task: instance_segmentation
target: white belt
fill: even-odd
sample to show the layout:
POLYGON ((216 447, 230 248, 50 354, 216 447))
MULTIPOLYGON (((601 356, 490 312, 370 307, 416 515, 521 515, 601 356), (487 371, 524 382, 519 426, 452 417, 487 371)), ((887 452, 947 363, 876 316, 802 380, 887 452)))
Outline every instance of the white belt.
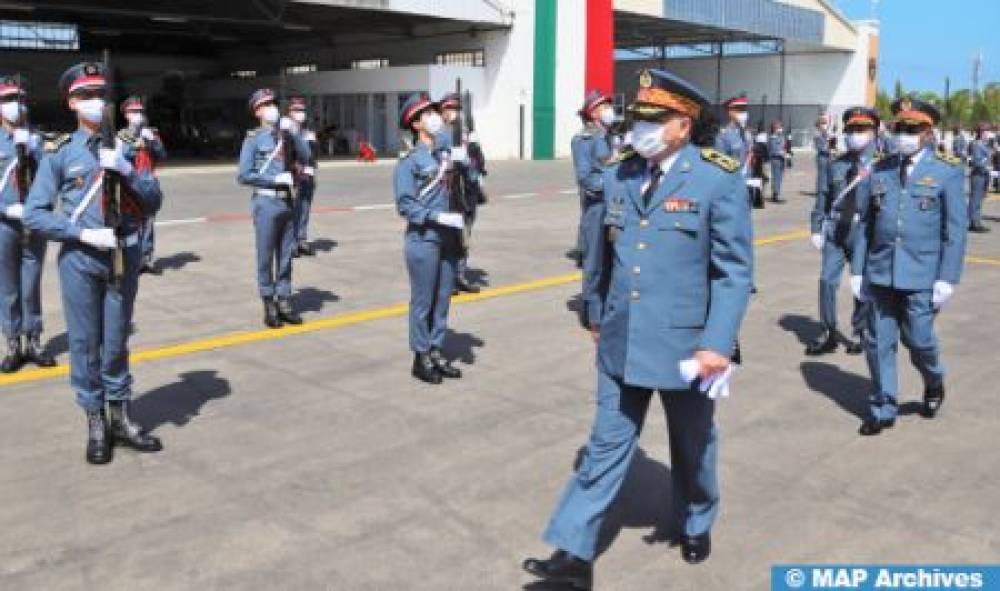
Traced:
POLYGON ((280 197, 284 198, 285 196, 284 192, 279 193, 277 190, 271 189, 265 189, 257 189, 253 192, 255 196, 261 196, 275 198, 280 197))
POLYGON ((123 241, 125 247, 130 247, 135 246, 139 244, 139 233, 138 231, 124 237, 123 241))

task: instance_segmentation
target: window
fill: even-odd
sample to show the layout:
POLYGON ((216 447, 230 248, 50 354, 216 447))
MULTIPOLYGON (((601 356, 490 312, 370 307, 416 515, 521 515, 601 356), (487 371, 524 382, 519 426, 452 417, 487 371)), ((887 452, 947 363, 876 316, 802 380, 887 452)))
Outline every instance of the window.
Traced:
POLYGON ((21 21, 0 20, 0 48, 72 51, 79 51, 79 33, 76 25, 68 24, 21 21))
POLYGON ((317 71, 317 64, 300 64, 302 65, 287 66, 284 71, 288 74, 303 74, 317 71))
POLYGON ((385 68, 389 67, 389 60, 386 58, 371 58, 367 59, 351 60, 351 69, 372 69, 385 68))
POLYGON ((257 71, 253 70, 239 70, 231 72, 231 77, 244 79, 253 78, 257 76, 257 71))
POLYGON ((485 63, 485 53, 481 48, 476 50, 470 50, 438 53, 435 57, 435 64, 440 65, 449 65, 466 66, 483 67, 485 63))

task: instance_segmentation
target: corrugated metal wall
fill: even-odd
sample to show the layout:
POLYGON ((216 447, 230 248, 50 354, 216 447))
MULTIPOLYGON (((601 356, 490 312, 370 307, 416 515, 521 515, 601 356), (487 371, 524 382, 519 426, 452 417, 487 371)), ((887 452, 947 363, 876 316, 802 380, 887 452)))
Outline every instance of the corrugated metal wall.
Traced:
POLYGON ((763 36, 815 43, 823 43, 825 21, 822 13, 807 9, 778 3, 771 0, 664 0, 664 16, 668 19, 686 21, 716 27, 745 31, 763 36))

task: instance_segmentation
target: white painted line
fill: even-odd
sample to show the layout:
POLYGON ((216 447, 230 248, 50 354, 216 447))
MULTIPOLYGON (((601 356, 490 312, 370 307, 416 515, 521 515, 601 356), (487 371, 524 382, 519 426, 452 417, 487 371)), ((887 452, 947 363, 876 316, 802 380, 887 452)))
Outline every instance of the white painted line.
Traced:
POLYGON ((500 197, 503 199, 522 199, 534 197, 538 195, 537 193, 521 193, 519 194, 514 194, 504 195, 500 197))
POLYGON ((376 204, 356 206, 352 208, 355 211, 378 210, 384 210, 391 209, 395 208, 395 204, 391 203, 383 203, 381 204, 376 204))
POLYGON ((560 190, 559 193, 562 194, 569 195, 573 195, 578 194, 578 190, 576 189, 566 189, 564 190, 560 190))
POLYGON ((207 218, 203 217, 196 218, 182 219, 170 220, 156 221, 154 226, 164 226, 183 225, 188 224, 203 223, 207 221, 207 218))

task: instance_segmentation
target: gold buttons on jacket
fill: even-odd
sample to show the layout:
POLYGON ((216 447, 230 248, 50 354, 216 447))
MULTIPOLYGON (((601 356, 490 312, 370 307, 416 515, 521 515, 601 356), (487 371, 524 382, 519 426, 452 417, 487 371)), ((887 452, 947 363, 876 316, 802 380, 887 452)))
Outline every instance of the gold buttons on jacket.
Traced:
POLYGON ((641 241, 637 244, 637 248, 640 250, 644 250, 646 247, 647 246, 645 242, 641 242, 641 241))

